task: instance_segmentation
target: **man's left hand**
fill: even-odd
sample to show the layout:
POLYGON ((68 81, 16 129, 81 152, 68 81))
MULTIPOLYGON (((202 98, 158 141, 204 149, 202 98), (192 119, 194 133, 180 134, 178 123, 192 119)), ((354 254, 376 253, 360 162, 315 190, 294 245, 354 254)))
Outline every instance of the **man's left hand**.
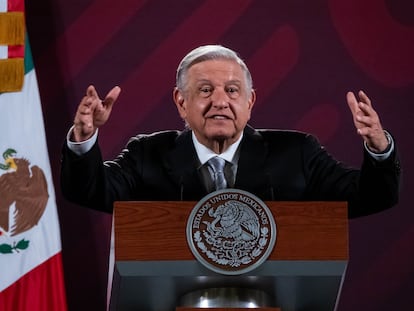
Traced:
POLYGON ((371 101, 367 95, 362 91, 358 91, 358 100, 353 92, 348 92, 346 97, 348 105, 352 113, 354 124, 357 130, 357 132, 364 140, 371 151, 375 153, 381 153, 387 149, 388 145, 388 141, 381 124, 378 115, 372 106, 371 101))

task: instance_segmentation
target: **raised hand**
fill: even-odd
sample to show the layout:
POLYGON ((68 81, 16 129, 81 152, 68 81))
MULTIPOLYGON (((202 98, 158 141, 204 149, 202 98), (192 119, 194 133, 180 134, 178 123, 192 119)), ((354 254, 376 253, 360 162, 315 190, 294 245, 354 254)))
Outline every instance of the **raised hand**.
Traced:
POLYGON ((353 121, 358 133, 364 140, 370 150, 376 153, 381 153, 388 147, 388 141, 381 124, 377 112, 373 109, 371 101, 363 91, 358 91, 358 100, 353 92, 347 92, 347 102, 353 116, 353 121))
POLYGON ((110 90, 103 100, 100 99, 94 86, 90 85, 87 89, 86 94, 81 101, 78 107, 74 120, 74 129, 71 139, 77 142, 88 140, 95 132, 95 130, 105 124, 109 117, 113 106, 119 95, 121 90, 120 87, 116 86, 110 90))

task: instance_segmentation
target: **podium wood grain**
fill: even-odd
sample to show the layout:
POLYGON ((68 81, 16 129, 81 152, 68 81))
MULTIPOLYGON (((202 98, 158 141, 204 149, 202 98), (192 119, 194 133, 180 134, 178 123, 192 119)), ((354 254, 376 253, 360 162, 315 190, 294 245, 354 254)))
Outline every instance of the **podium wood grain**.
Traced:
MULTIPOLYGON (((187 220, 193 207, 198 202, 182 201, 128 201, 126 202, 115 202, 114 218, 115 222, 115 257, 117 261, 137 261, 188 260, 196 260, 187 245, 186 234, 187 220)), ((348 231, 347 206, 345 202, 289 202, 267 201, 266 204, 270 209, 275 219, 277 228, 277 235, 275 247, 268 260, 348 260, 348 231)))

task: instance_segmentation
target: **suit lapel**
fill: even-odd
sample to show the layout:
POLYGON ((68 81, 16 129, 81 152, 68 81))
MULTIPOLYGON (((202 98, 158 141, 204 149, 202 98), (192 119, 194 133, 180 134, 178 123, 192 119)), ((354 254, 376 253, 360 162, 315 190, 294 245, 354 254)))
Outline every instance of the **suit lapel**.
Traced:
POLYGON ((185 200, 198 200, 207 194, 205 187, 202 182, 198 171, 199 161, 193 144, 190 130, 186 130, 177 136, 174 149, 173 149, 166 154, 166 160, 165 164, 169 175, 173 182, 182 190, 182 198, 185 200))
POLYGON ((269 177, 266 172, 265 165, 265 161, 267 157, 268 151, 267 143, 264 140, 261 134, 249 126, 246 126, 240 148, 240 156, 238 164, 238 168, 236 177, 235 188, 242 189, 256 194, 261 193, 268 187, 269 181, 269 177))

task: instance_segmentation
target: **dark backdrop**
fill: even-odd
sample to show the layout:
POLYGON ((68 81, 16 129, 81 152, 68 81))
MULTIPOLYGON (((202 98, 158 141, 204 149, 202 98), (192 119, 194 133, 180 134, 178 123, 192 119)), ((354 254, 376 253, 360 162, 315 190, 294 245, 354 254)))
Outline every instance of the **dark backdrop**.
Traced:
POLYGON ((106 285, 111 217, 107 215, 85 209, 67 202, 62 198, 59 187, 59 166, 61 146, 78 104, 89 84, 94 84, 103 96, 113 85, 120 85, 123 90, 108 125, 99 133, 105 158, 110 159, 116 155, 130 137, 137 133, 183 127, 172 101, 175 69, 182 56, 198 44, 219 43, 239 51, 251 69, 258 98, 251 124, 258 128, 286 128, 304 130, 315 134, 337 158, 353 165, 360 165, 362 145, 356 134, 345 99, 346 91, 363 89, 370 95, 385 127, 392 132, 399 146, 404 170, 401 201, 393 210, 350 221, 350 262, 342 294, 339 310, 411 310, 414 302, 414 232, 411 190, 414 182, 410 174, 413 154, 410 136, 414 128, 412 103, 414 99, 414 2, 407 0, 315 0, 311 1, 187 0, 174 1, 160 0, 143 1, 135 0, 39 0, 26 2, 27 24, 40 87, 49 151, 55 184, 61 225, 66 286, 70 310, 105 310, 106 285))

